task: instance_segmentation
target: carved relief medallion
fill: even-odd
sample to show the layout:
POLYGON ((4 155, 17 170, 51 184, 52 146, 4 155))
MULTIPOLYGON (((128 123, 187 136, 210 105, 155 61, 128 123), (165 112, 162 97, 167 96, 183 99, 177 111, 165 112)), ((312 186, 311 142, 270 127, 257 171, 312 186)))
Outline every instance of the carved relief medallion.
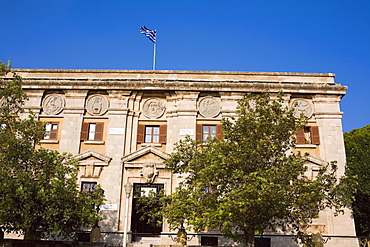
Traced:
POLYGON ((305 117, 309 118, 311 117, 313 112, 313 108, 311 104, 308 100, 302 99, 296 99, 295 101, 294 99, 291 105, 291 106, 295 108, 294 111, 294 117, 299 118, 302 113, 305 117))
POLYGON ((89 114, 94 115, 103 115, 108 109, 108 101, 104 96, 100 95, 94 95, 87 100, 86 105, 86 109, 89 114))
POLYGON ((64 99, 61 95, 57 94, 52 94, 48 95, 43 99, 42 106, 44 112, 49 115, 55 115, 60 113, 63 109, 65 105, 65 103, 64 99))
POLYGON ((142 177, 142 181, 140 182, 149 183, 153 183, 155 178, 158 174, 158 170, 157 172, 155 163, 151 162, 146 162, 143 167, 141 171, 140 172, 140 176, 142 177))
POLYGON ((217 116, 220 112, 220 106, 217 100, 212 97, 205 97, 201 99, 198 105, 199 111, 201 115, 205 117, 210 118, 217 116))
POLYGON ((165 107, 163 103, 158 99, 149 99, 145 101, 143 105, 143 113, 146 117, 151 118, 158 118, 162 116, 165 110, 165 107))

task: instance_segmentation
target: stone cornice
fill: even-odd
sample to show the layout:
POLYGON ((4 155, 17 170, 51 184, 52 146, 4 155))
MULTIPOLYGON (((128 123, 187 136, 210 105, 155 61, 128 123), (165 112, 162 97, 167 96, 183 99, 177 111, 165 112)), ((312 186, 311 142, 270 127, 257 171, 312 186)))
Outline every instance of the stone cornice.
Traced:
POLYGON ((258 92, 269 91, 273 93, 280 91, 288 93, 307 94, 331 94, 344 95, 348 87, 335 83, 335 74, 331 73, 301 73, 279 72, 245 72, 223 71, 184 71, 162 70, 151 71, 147 70, 74 70, 46 69, 14 69, 19 75, 23 77, 23 84, 25 89, 32 90, 36 89, 41 90, 66 89, 71 90, 83 90, 95 88, 102 90, 117 90, 130 91, 135 90, 160 91, 197 91, 258 92))
POLYGON ((335 94, 344 95, 348 87, 333 83, 316 83, 298 82, 258 81, 208 81, 192 79, 190 80, 159 80, 135 79, 84 79, 36 78, 23 78, 23 89, 46 89, 63 89, 84 90, 82 89, 97 87, 101 90, 149 90, 147 91, 159 90, 166 91, 171 90, 176 91, 180 90, 185 91, 224 91, 243 92, 247 91, 252 92, 261 92, 265 91, 276 92, 280 91, 292 93, 300 93, 335 94))
POLYGON ((117 74, 135 74, 135 76, 139 74, 142 75, 171 75, 170 78, 175 78, 174 75, 187 75, 191 74, 196 75, 250 75, 281 76, 297 76, 320 77, 335 77, 335 73, 308 73, 286 72, 264 72, 242 71, 199 71, 177 70, 128 70, 106 69, 18 69, 14 68, 12 69, 18 73, 56 73, 60 74, 77 73, 86 73, 117 74))
POLYGON ((14 69, 18 74, 24 78, 44 78, 77 79, 83 79, 88 80, 93 78, 106 79, 138 79, 161 80, 193 80, 193 79, 209 81, 263 81, 292 82, 327 83, 334 83, 335 74, 331 73, 303 73, 281 72, 264 72, 218 71, 185 71, 163 70, 89 70, 83 69, 85 70, 38 69, 14 69))

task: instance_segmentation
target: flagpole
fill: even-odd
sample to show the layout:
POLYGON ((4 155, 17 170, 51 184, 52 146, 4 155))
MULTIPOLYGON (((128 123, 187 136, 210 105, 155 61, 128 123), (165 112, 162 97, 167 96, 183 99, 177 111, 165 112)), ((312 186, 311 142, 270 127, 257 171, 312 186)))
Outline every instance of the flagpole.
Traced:
POLYGON ((140 29, 140 32, 150 39, 154 44, 154 48, 153 61, 153 66, 152 70, 154 71, 155 70, 156 62, 156 30, 150 30, 144 26, 143 25, 140 29))
POLYGON ((157 40, 155 38, 154 47, 153 62, 153 70, 155 70, 156 64, 156 44, 157 40))

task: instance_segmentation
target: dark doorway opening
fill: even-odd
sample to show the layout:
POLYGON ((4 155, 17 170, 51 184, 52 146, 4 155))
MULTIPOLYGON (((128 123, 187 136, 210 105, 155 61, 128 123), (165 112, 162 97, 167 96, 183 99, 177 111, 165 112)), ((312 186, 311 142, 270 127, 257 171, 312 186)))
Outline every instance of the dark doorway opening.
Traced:
POLYGON ((141 206, 138 203, 138 197, 143 196, 151 191, 158 192, 164 189, 164 184, 141 184, 135 183, 133 189, 134 194, 133 200, 131 224, 131 230, 133 234, 133 240, 135 240, 135 237, 149 236, 153 236, 158 235, 162 232, 162 224, 157 223, 156 219, 152 219, 149 224, 147 219, 143 212, 137 212, 137 208, 141 206), (144 218, 144 221, 139 219, 144 218))

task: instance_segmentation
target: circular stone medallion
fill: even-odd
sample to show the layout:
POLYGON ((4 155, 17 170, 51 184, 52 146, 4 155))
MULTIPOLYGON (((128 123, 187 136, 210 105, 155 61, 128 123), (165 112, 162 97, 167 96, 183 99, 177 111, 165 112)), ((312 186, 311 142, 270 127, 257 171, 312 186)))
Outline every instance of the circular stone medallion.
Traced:
POLYGON ((143 105, 143 113, 146 117, 151 118, 158 118, 162 116, 165 110, 165 107, 163 103, 158 99, 149 99, 145 101, 143 105))
POLYGON ((220 112, 220 106, 217 100, 212 97, 206 97, 201 99, 198 106, 200 114, 204 117, 211 118, 217 116, 220 112))
POLYGON ((293 107, 295 107, 293 115, 295 116, 293 117, 299 118, 302 113, 305 117, 310 118, 312 115, 313 111, 313 107, 312 107, 310 102, 304 99, 296 99, 295 101, 294 99, 291 105, 293 107))
POLYGON ((86 109, 89 114, 94 115, 103 115, 108 109, 108 101, 104 96, 100 95, 94 95, 89 98, 88 99, 86 103, 86 109))
POLYGON ((64 99, 61 95, 57 94, 51 94, 49 95, 48 95, 43 99, 42 106, 44 112, 49 115, 54 115, 58 114, 63 110, 65 103, 64 99))

